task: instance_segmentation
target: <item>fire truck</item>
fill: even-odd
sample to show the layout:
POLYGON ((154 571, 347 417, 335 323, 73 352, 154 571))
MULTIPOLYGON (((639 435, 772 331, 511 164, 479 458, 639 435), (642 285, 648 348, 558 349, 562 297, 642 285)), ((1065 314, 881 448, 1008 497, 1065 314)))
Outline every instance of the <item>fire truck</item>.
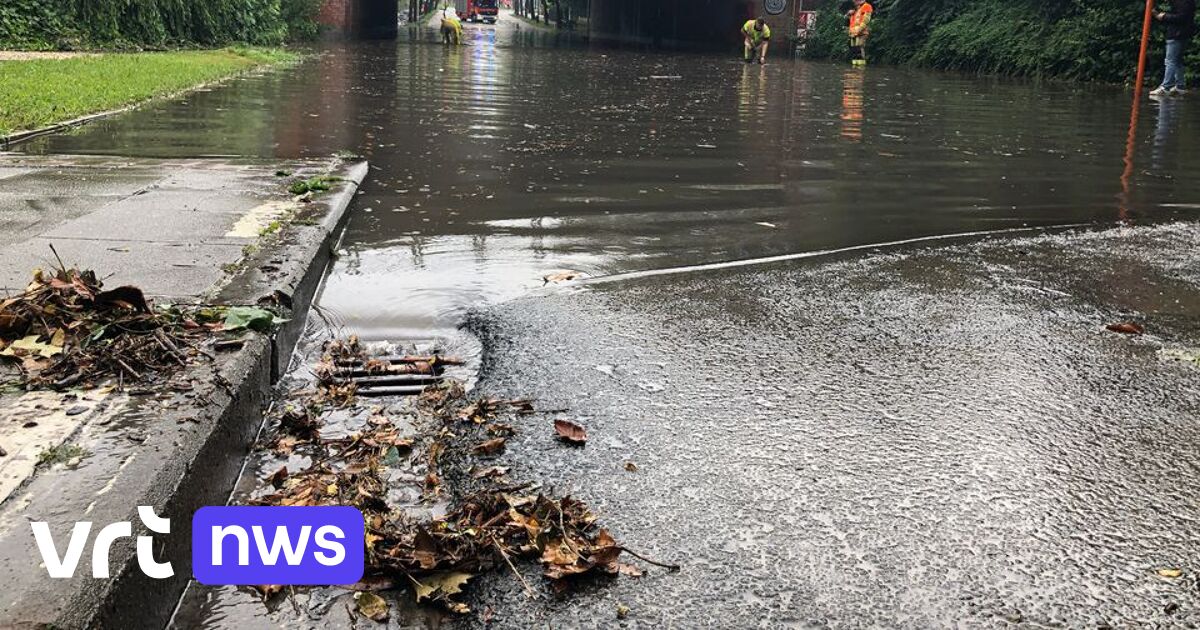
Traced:
POLYGON ((496 23, 498 16, 498 0, 455 0, 455 7, 461 19, 470 22, 479 22, 496 23))

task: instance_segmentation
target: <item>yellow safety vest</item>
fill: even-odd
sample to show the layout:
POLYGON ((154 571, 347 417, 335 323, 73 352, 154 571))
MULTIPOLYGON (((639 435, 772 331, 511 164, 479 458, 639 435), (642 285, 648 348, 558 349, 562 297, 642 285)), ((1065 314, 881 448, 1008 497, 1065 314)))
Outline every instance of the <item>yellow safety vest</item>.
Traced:
POLYGON ((752 40, 753 44, 757 44, 761 41, 770 39, 771 33, 769 26, 764 23, 762 31, 758 31, 755 27, 756 20, 752 19, 746 22, 743 27, 743 33, 752 40))

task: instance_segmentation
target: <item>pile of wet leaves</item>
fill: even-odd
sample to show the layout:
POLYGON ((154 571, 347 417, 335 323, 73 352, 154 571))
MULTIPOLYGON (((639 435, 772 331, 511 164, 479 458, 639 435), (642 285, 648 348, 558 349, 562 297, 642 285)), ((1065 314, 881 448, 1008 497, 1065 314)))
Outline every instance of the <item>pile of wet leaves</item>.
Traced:
MULTIPOLYGON (((489 571, 509 571, 531 596, 533 592, 520 567, 536 562, 554 592, 568 591, 577 580, 594 576, 641 576, 644 570, 622 560, 624 553, 672 570, 679 568, 643 558, 619 544, 581 500, 534 491, 532 484, 511 482, 507 469, 486 461, 505 449, 506 440, 518 430, 497 420, 501 415, 528 416, 540 414, 531 401, 491 399, 468 401, 457 380, 427 388, 415 403, 420 431, 406 437, 386 407, 373 407, 361 429, 342 437, 322 438, 325 417, 355 402, 352 385, 338 378, 334 365, 353 360, 365 365, 370 361, 355 338, 327 343, 315 370, 316 386, 302 390, 274 414, 274 430, 264 445, 283 458, 299 451, 312 463, 299 472, 280 467, 266 477, 265 488, 248 503, 275 506, 351 505, 362 511, 366 524, 366 569, 363 581, 355 586, 357 611, 380 622, 389 616, 389 604, 374 591, 408 587, 418 603, 433 603, 454 613, 470 612, 457 597, 474 577, 489 571), (389 471, 403 461, 420 460, 424 474, 419 484, 425 502, 448 501, 446 510, 419 516, 389 500, 389 471)), ((587 437, 577 425, 565 435, 556 427, 564 442, 576 444, 587 437)), ((281 590, 277 585, 257 587, 266 598, 281 590)), ((431 355, 423 359, 431 364, 446 359, 431 355)))
POLYGON ((128 285, 106 290, 94 271, 62 267, 50 274, 38 269, 22 293, 0 300, 0 360, 18 367, 18 385, 28 389, 90 386, 111 378, 123 383, 136 382, 173 371, 201 357, 212 355, 200 347, 200 342, 212 338, 215 332, 260 327, 277 321, 272 313, 257 307, 165 308, 154 309, 139 288, 128 285))

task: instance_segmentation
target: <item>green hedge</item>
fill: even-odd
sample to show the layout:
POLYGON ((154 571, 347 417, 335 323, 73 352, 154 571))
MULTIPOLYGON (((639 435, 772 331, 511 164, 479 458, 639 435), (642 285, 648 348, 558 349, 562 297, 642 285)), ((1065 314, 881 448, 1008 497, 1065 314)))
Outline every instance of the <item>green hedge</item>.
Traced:
MULTIPOLYGON (((868 57, 880 62, 1013 75, 1056 77, 1087 81, 1124 82, 1134 77, 1144 4, 1122 0, 1063 0, 1055 3, 1038 0, 877 0, 868 57)), ((805 49, 805 56, 820 58, 846 58, 848 49, 845 17, 839 10, 840 0, 825 0, 813 38, 805 49)), ((1163 40, 1161 29, 1156 27, 1150 66, 1151 79, 1162 70, 1163 40)), ((1200 67, 1200 41, 1188 51, 1189 67, 1194 78, 1200 67)))
POLYGON ((159 48, 194 45, 215 46, 238 42, 260 45, 275 45, 287 40, 311 39, 317 34, 316 16, 321 0, 0 0, 0 47, 43 49, 70 48, 159 48))

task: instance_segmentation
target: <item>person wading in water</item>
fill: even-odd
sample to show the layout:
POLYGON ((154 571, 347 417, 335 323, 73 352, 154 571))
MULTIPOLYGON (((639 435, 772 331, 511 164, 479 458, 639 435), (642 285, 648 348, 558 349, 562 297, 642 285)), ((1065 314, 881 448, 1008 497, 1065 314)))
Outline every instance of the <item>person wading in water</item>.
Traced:
POLYGON ((756 61, 761 64, 765 64, 765 59, 771 35, 771 30, 763 18, 747 20, 741 29, 744 37, 744 59, 747 64, 756 61))
POLYGON ((849 25, 848 29, 850 40, 850 45, 852 64, 859 66, 866 66, 866 51, 867 41, 870 33, 869 26, 873 13, 873 6, 865 0, 854 0, 854 9, 849 15, 849 25))
POLYGON ((455 9, 451 7, 447 7, 443 12, 440 30, 444 44, 450 44, 457 45, 461 43, 462 39, 462 26, 455 9))

